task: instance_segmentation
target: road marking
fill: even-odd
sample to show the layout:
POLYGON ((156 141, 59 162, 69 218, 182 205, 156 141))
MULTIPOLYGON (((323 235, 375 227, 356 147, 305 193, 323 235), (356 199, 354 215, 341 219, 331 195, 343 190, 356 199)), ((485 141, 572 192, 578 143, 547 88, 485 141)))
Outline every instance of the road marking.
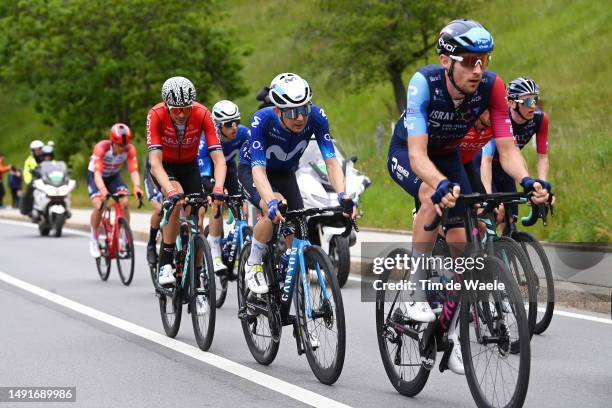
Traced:
POLYGON ((135 324, 92 308, 18 279, 10 275, 0 271, 0 280, 59 305, 143 338, 220 369, 311 406, 315 407, 350 408, 350 406, 339 402, 250 368, 209 352, 203 352, 198 348, 181 342, 135 324))
MULTIPOLYGON (((555 310, 554 315, 579 319, 607 324, 612 324, 612 320, 610 319, 593 316, 560 310, 555 310)), ((0 220, 0 224, 1 223, 18 226, 25 226, 33 228, 37 228, 36 225, 25 222, 8 220, 0 220)), ((89 233, 81 231, 70 229, 65 229, 75 234, 89 237, 89 233)), ((348 280, 357 282, 361 282, 361 277, 357 275, 352 274, 348 276, 348 280)), ((146 246, 146 244, 139 241, 135 241, 135 244, 141 246, 146 246)), ((538 308, 539 311, 543 312, 546 310, 542 308, 538 308)))

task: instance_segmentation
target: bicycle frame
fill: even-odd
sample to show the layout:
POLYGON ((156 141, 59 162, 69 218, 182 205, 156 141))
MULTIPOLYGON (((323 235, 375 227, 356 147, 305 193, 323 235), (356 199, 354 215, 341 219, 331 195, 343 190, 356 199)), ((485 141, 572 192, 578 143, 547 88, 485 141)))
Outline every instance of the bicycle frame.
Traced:
POLYGON ((111 210, 109 206, 105 206, 102 215, 101 223, 103 223, 106 230, 111 232, 110 237, 107 234, 106 239, 107 250, 110 258, 114 260, 117 256, 117 249, 115 245, 119 240, 119 219, 123 218, 123 214, 121 206, 117 199, 113 197, 115 201, 112 207, 114 210, 114 220, 111 224, 111 210))

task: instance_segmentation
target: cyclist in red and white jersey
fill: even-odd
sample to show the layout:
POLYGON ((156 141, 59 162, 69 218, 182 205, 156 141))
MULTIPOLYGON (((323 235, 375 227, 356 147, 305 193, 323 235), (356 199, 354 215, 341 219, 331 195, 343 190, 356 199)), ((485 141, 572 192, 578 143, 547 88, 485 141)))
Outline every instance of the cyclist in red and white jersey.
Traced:
MULTIPOLYGON (((196 90, 192 82, 186 78, 178 76, 167 79, 162 88, 162 101, 150 109, 146 122, 147 138, 152 177, 166 198, 162 204, 163 208, 168 208, 182 199, 185 194, 203 193, 197 161, 197 155, 201 137, 205 138, 214 165, 213 212, 223 201, 223 189, 226 171, 225 159, 220 142, 211 113, 204 105, 195 102, 196 90)), ((178 234, 179 209, 177 205, 170 217, 168 225, 163 228, 163 242, 159 257, 160 271, 159 282, 162 286, 175 283, 174 268, 172 264, 176 238, 178 234)), ((195 260, 201 265, 201 256, 195 260)))
MULTIPOLYGON (((88 167, 88 190, 93 209, 90 219, 91 229, 90 254, 94 257, 101 257, 97 241, 97 231, 101 218, 100 210, 102 203, 110 193, 117 194, 129 192, 119 173, 123 164, 127 162, 131 180, 134 190, 135 196, 142 197, 142 191, 140 187, 140 181, 135 146, 131 144, 132 134, 128 126, 122 123, 117 123, 111 127, 109 139, 101 141, 95 145, 88 167)), ((126 196, 121 198, 119 202, 123 210, 124 215, 129 222, 128 200, 126 196)))

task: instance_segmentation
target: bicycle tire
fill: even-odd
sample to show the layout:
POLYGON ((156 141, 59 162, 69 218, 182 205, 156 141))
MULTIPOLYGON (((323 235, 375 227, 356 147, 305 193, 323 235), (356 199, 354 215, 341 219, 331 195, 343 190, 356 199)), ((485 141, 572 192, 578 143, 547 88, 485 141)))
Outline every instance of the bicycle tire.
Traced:
MULTIPOLYGON (((228 284, 228 278, 222 274, 215 274, 215 285, 216 293, 215 297, 216 301, 216 308, 221 308, 226 300, 228 284)), ((207 238, 209 234, 209 225, 206 225, 203 232, 204 237, 207 238)), ((223 261, 228 267, 228 269, 223 273, 229 273, 229 266, 224 258, 223 261)))
MULTIPOLYGON (((466 377, 472 395, 478 407, 502 407, 507 408, 522 407, 526 397, 529 382, 530 368, 530 353, 529 330, 527 316, 518 285, 505 263, 495 256, 488 256, 483 260, 484 268, 478 272, 478 280, 488 282, 498 281, 504 284, 504 289, 495 291, 480 291, 478 295, 473 291, 468 291, 464 285, 461 295, 460 316, 460 341, 466 377), (486 381, 489 377, 507 384, 510 377, 516 377, 515 389, 504 392, 503 396, 509 395, 508 403, 500 402, 500 397, 497 393, 491 400, 485 394, 488 389, 479 383, 480 378, 486 381), (520 349, 518 354, 512 354, 510 350, 513 340, 510 336, 511 328, 505 320, 511 312, 515 323, 517 342, 520 349), (472 348, 483 344, 487 345, 486 338, 490 339, 497 338, 499 342, 495 343, 489 356, 477 351, 472 356, 472 348), (492 374, 488 370, 492 363, 496 369, 510 367, 515 374, 511 376, 492 374), (475 336, 488 328, 490 336, 484 336, 474 342, 469 337, 473 328, 475 336), (487 364, 483 375, 477 373, 481 357, 487 364), (495 354, 499 354, 501 362, 491 363, 495 354), (517 369, 510 366, 513 362, 518 364, 517 369), (507 302, 501 298, 507 294, 507 302)), ((500 388, 493 384, 493 393, 500 388)))
MULTIPOLYGON (((280 344, 280 331, 282 331, 282 326, 278 328, 279 332, 279 339, 275 341, 272 335, 268 316, 261 314, 256 314, 255 322, 251 323, 247 321, 247 314, 249 314, 247 303, 247 297, 249 294, 245 279, 245 266, 251 250, 251 242, 246 242, 240 253, 240 259, 237 282, 238 304, 240 313, 244 313, 241 323, 245 340, 251 354, 258 363, 264 365, 268 365, 272 363, 276 357, 280 344), (258 326, 262 326, 261 331, 261 335, 256 334, 258 326), (266 336, 265 329, 270 330, 270 334, 266 336)), ((275 300, 274 294, 269 293, 263 296, 269 309, 270 306, 270 299, 275 300)), ((267 258, 263 265, 265 269, 269 268, 267 258)))
POLYGON ((109 277, 110 273, 111 265, 111 260, 110 256, 108 252, 109 240, 109 231, 105 228, 107 227, 103 219, 98 226, 98 237, 104 235, 104 247, 99 246, 99 238, 98 240, 98 244, 101 256, 95 259, 98 272, 99 276, 102 281, 107 281, 109 277))
POLYGON ((350 250, 348 237, 344 237, 335 235, 330 241, 329 256, 333 264, 337 269, 337 274, 339 287, 343 288, 347 281, 350 273, 350 250))
POLYGON ((305 283, 298 267, 297 273, 296 314, 302 333, 302 340, 309 365, 316 378, 323 384, 331 385, 336 382, 342 372, 345 358, 346 346, 346 335, 345 318, 342 297, 335 268, 330 258, 319 246, 311 245, 304 249, 304 264, 307 269, 306 276, 310 281, 307 286, 310 290, 310 296, 313 314, 318 313, 320 317, 313 319, 308 319, 306 315, 305 283), (322 288, 319 282, 316 270, 317 266, 322 269, 321 273, 324 278, 326 287, 333 304, 332 306, 324 296, 322 288), (321 340, 317 349, 313 348, 310 338, 310 332, 319 339, 327 332, 332 333, 331 340, 321 340), (328 363, 323 362, 322 358, 333 355, 332 360, 328 363), (318 298, 320 305, 314 303, 318 298), (317 328, 324 329, 317 332, 317 328), (326 346, 330 346, 328 351, 326 346))
POLYGON ((193 251, 190 257, 189 263, 190 283, 190 309, 195 337, 198 345, 201 350, 206 351, 210 348, 214 337, 216 317, 215 285, 213 261, 209 244, 201 235, 196 234, 193 239, 192 245, 193 251), (195 264, 196 254, 198 254, 200 249, 203 250, 203 263, 201 271, 196 271, 195 264), (200 320, 199 308, 208 310, 204 314, 204 318, 200 320), (202 288, 206 294, 197 294, 202 288))
MULTIPOLYGON (((533 336, 536 324, 537 314, 537 291, 536 276, 531 264, 527 258, 523 249, 520 244, 510 237, 502 236, 493 238, 494 249, 497 257, 506 262, 511 274, 513 275, 517 283, 522 296, 527 305, 526 309, 529 326, 530 338, 533 336)), ((518 346, 513 344, 513 351, 518 352, 518 346)))
MULTIPOLYGON (((158 298, 162 323, 164 330, 167 336, 173 338, 177 335, 180 327, 182 315, 182 294, 178 285, 177 281, 173 288, 175 291, 175 298, 170 298, 158 292, 158 298), (173 303, 170 304, 171 310, 168 310, 168 300, 173 303)), ((159 273, 159 264, 156 269, 156 273, 155 282, 158 283, 159 273)), ((160 254, 163 240, 160 243, 160 254)))
MULTIPOLYGON (((400 304, 396 310, 401 313, 401 303, 403 303, 400 298, 401 292, 397 296, 388 294, 386 290, 382 289, 376 291, 376 329, 379 349, 384 368, 388 378, 393 386, 399 394, 410 397, 415 396, 421 392, 427 383, 430 372, 421 363, 421 359, 418 341, 416 344, 415 353, 404 353, 402 349, 404 346, 405 339, 411 340, 401 332, 395 332, 390 329, 387 324, 387 319, 392 315, 391 311, 385 311, 385 304, 390 303, 386 300, 395 298, 400 304), (402 367, 419 367, 415 374, 413 371, 410 379, 402 372, 396 370, 397 366, 402 367), (403 364, 401 359, 398 364, 396 358, 408 355, 409 359, 411 354, 414 354, 415 360, 419 364, 403 364), (389 348, 390 344, 397 344, 398 338, 401 342, 400 349, 389 348), (392 359, 392 353, 396 357, 392 359)), ((393 259, 397 254, 401 255, 404 254, 411 255, 410 251, 403 249, 395 249, 387 256, 393 259)), ((380 276, 381 283, 384 284, 388 282, 392 271, 391 269, 387 269, 380 276)), ((392 307, 396 305, 391 303, 392 307)))
POLYGON ((534 255, 538 255, 541 270, 544 274, 546 285, 545 291, 541 291, 541 281, 535 271, 535 275, 538 280, 537 293, 537 298, 539 302, 541 292, 545 293, 545 310, 542 314, 538 313, 534 330, 534 334, 542 334, 549 326, 553 317, 555 302, 555 294, 554 283, 551 266, 543 247, 537 239, 530 234, 525 232, 516 232, 512 237, 521 245, 533 267, 536 272, 536 265, 535 258, 531 256, 529 248, 533 249, 534 255))
POLYGON ((124 218, 120 218, 118 224, 118 230, 116 248, 117 254, 116 261, 119 274, 122 282, 125 286, 129 286, 132 280, 134 275, 135 259, 133 235, 128 221, 124 218), (125 234, 124 239, 126 240, 124 249, 127 255, 121 253, 122 246, 121 244, 122 230, 125 234), (129 265, 127 269, 122 266, 121 260, 130 259, 129 265))

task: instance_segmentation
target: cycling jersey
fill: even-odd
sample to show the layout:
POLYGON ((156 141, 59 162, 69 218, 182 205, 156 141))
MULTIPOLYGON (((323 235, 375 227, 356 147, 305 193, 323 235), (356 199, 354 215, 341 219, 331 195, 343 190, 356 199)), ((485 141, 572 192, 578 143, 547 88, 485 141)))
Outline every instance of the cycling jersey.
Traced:
POLYGON ((324 111, 320 106, 312 105, 312 109, 307 119, 307 124, 301 132, 295 133, 284 127, 279 118, 275 113, 272 107, 265 108, 258 111, 251 117, 251 137, 245 148, 241 149, 240 158, 240 164, 248 164, 252 167, 263 166, 270 170, 278 171, 285 170, 295 170, 301 157, 309 142, 310 136, 314 134, 323 158, 326 159, 335 157, 335 149, 330 135, 327 117, 324 111))
POLYGON ((196 102, 193 103, 192 111, 186 124, 182 126, 177 125, 172 122, 167 108, 164 103, 160 102, 151 109, 147 116, 147 146, 149 151, 162 150, 162 161, 166 163, 179 164, 194 162, 197 157, 201 134, 204 134, 209 151, 221 150, 221 146, 211 114, 206 107, 196 102))
MULTIPOLYGON (((250 129, 244 125, 239 125, 236 136, 233 140, 225 142, 221 138, 221 143, 226 162, 229 165, 234 162, 241 148, 250 137, 250 129)), ((213 176, 213 164, 209 154, 209 151, 206 138, 201 136, 198 151, 197 161, 201 176, 213 176)))
POLYGON ((473 126, 459 143, 461 158, 464 165, 471 162, 483 146, 484 147, 493 136, 493 131, 491 127, 488 127, 479 133, 473 126))
POLYGON ((88 166, 88 170, 94 173, 101 173, 103 178, 108 178, 120 172, 121 167, 127 160, 128 166, 128 170, 130 173, 138 171, 138 163, 136 153, 136 149, 132 143, 128 144, 126 150, 118 154, 114 154, 112 150, 112 142, 109 140, 103 140, 96 144, 88 166))
MULTIPOLYGON (((549 120, 547 114, 539 109, 536 110, 532 119, 521 124, 516 123, 511 117, 512 128, 516 143, 520 149, 527 145, 535 133, 536 137, 536 149, 538 154, 547 154, 548 144, 548 126, 549 120)), ((490 157, 493 156, 495 161, 499 161, 499 158, 494 140, 491 140, 485 147, 483 150, 483 154, 490 157)))
MULTIPOLYGON (((486 70, 476 91, 470 95, 456 108, 446 86, 445 69, 440 65, 429 65, 419 69, 410 80, 407 96, 407 107, 404 122, 407 137, 425 134, 428 136, 428 156, 447 155, 454 150, 483 111, 489 109, 494 138, 512 137, 510 122, 507 109, 505 87, 502 79, 493 72, 486 70)), ((396 132, 391 142, 392 147, 406 148, 406 140, 396 132)))

